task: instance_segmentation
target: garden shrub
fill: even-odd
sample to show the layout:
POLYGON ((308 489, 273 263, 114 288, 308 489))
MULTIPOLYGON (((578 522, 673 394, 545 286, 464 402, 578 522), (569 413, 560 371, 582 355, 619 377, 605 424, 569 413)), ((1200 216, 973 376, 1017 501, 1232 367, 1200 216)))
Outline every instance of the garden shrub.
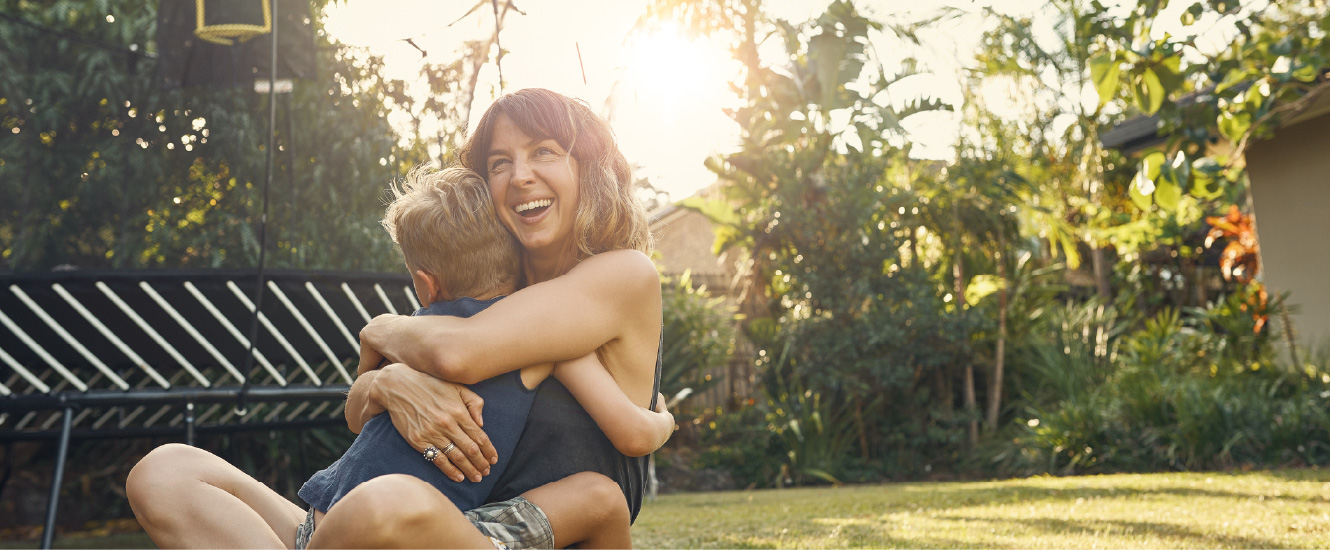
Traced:
POLYGON ((1330 384, 1322 366, 1294 368, 1276 361, 1271 328, 1255 332, 1253 316, 1240 306, 1247 297, 1243 288, 1208 307, 1185 314, 1167 308, 1134 331, 1123 334, 1110 306, 1069 304, 1050 317, 1048 339, 1029 341, 1028 369, 1038 381, 1024 379, 1028 418, 994 459, 1008 473, 1095 473, 1100 472, 1210 469, 1239 467, 1320 464, 1330 460, 1330 384), (1089 316, 1090 309, 1107 313, 1089 316))

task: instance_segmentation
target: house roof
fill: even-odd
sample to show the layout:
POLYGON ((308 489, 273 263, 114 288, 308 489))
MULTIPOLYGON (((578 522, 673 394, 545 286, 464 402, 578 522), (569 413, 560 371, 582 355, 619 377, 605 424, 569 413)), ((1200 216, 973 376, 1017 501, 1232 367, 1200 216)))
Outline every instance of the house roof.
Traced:
POLYGON ((1165 137, 1158 133, 1159 116, 1142 116, 1132 117, 1100 135, 1100 141, 1105 148, 1119 150, 1126 154, 1131 154, 1151 147, 1165 141, 1165 137))

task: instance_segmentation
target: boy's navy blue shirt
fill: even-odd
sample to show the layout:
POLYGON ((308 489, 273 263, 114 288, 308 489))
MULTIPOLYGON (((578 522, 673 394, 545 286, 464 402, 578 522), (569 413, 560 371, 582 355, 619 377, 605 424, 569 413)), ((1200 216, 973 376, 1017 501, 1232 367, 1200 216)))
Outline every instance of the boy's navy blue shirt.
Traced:
MULTIPOLYGON (((437 488, 461 510, 470 510, 486 503, 491 491, 510 462, 536 393, 523 385, 519 369, 468 386, 484 400, 484 430, 498 453, 498 463, 491 467, 491 473, 479 482, 456 482, 446 477, 435 464, 428 461, 399 434, 386 411, 369 420, 345 454, 331 465, 315 474, 299 490, 299 496, 313 507, 325 513, 339 500, 359 484, 379 476, 391 474, 409 474, 427 482, 437 488)), ((502 297, 483 301, 464 297, 456 300, 435 302, 426 308, 417 311, 412 315, 446 315, 469 317, 493 304, 502 297)), ((446 448, 447 442, 432 442, 440 449, 446 448)), ((449 460, 441 456, 437 460, 449 460)))

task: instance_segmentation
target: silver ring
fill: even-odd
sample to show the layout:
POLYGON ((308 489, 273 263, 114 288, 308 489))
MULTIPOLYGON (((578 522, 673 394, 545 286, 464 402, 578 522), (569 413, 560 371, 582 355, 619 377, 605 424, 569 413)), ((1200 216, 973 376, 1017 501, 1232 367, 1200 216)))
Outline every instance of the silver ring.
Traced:
POLYGON ((446 455, 447 453, 456 448, 455 444, 451 442, 441 451, 441 453, 446 455))
POLYGON ((425 460, 433 462, 443 453, 435 446, 432 445, 423 451, 422 455, 425 460))

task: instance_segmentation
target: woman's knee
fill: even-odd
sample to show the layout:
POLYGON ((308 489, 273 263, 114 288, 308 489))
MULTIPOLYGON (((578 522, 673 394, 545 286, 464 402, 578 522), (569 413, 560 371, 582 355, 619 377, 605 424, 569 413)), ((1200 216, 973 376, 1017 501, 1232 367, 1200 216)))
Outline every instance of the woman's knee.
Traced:
POLYGON ((147 454, 132 468, 126 481, 126 492, 131 503, 142 502, 165 490, 170 490, 189 474, 192 468, 200 459, 200 453, 207 454, 206 452, 190 446, 172 443, 158 447, 147 454))
POLYGON ((410 529, 440 517, 441 513, 440 506, 456 508, 431 485, 410 475, 394 474, 378 477, 361 484, 345 495, 329 513, 330 517, 334 512, 339 516, 354 518, 366 525, 372 525, 382 532, 392 533, 400 529, 410 529))

